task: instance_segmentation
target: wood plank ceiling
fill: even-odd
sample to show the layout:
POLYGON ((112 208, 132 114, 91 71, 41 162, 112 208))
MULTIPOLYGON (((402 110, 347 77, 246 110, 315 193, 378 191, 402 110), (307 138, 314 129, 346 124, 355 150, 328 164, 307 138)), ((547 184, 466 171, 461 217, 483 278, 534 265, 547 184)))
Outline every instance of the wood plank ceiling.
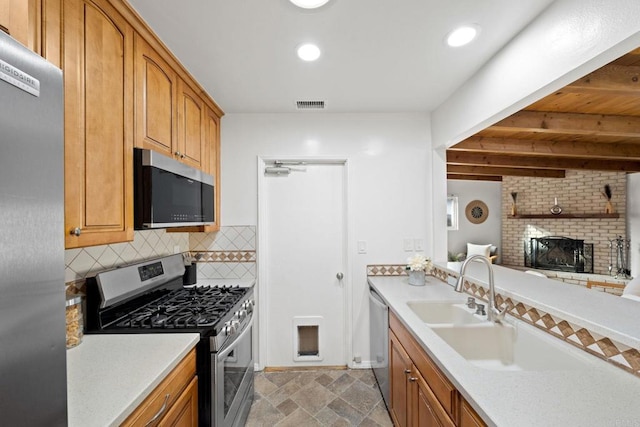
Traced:
POLYGON ((501 181, 503 176, 564 177, 566 169, 578 169, 635 172, 640 171, 640 47, 628 54, 542 99, 524 109, 453 146, 447 150, 447 179, 501 181))

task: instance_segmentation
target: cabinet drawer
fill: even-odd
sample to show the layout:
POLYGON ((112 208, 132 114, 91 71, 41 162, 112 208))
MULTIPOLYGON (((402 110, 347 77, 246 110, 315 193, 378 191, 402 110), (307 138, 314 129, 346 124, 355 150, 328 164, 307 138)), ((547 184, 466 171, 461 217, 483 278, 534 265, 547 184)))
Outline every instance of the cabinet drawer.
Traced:
POLYGON ((196 373, 196 356, 194 348, 154 390, 122 425, 125 426, 146 426, 150 420, 160 413, 155 423, 149 425, 156 425, 169 410, 192 380, 196 373))
POLYGON ((446 411, 450 417, 454 418, 454 409, 456 401, 457 392, 455 388, 436 366, 431 359, 427 356, 422 348, 400 321, 393 312, 390 312, 390 327, 402 343, 419 371, 442 406, 446 411))

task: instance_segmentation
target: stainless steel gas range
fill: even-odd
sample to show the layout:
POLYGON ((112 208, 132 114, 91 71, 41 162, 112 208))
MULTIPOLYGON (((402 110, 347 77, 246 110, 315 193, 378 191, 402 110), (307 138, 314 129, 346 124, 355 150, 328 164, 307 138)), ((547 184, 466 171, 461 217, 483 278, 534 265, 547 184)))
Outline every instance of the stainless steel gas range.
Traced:
POLYGON ((252 287, 228 286, 183 286, 182 278, 185 270, 183 257, 179 254, 103 272, 87 281, 87 333, 176 333, 195 332, 200 334, 201 338, 196 348, 199 401, 199 425, 216 427, 241 426, 245 423, 253 398, 253 373, 254 369, 252 341, 253 291, 252 287))

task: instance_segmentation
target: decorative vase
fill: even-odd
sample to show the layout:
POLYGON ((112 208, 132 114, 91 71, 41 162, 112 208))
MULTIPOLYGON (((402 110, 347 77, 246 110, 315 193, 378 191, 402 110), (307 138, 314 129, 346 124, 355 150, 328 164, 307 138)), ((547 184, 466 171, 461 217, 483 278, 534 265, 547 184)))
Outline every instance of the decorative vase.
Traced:
POLYGON ((612 202, 609 200, 606 202, 604 214, 610 214, 615 213, 614 210, 614 208, 612 202))
POLYGON ((417 271, 409 270, 408 273, 409 277, 409 281, 407 282, 411 285, 416 286, 424 286, 425 284, 425 272, 423 271, 417 271))

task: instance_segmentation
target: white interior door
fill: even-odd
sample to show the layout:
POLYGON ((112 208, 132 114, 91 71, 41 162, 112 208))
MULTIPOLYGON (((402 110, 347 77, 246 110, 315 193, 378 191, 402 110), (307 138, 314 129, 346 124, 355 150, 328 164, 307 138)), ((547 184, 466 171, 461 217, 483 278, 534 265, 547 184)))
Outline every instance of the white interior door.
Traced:
POLYGON ((346 364, 345 313, 345 287, 348 280, 338 278, 339 273, 345 274, 346 223, 345 218, 345 164, 320 164, 307 164, 304 171, 293 171, 287 176, 265 175, 262 188, 264 200, 262 210, 265 242, 260 256, 265 265, 266 277, 261 279, 267 293, 260 293, 266 299, 265 324, 262 333, 266 333, 266 367, 300 366, 334 366, 346 364))

